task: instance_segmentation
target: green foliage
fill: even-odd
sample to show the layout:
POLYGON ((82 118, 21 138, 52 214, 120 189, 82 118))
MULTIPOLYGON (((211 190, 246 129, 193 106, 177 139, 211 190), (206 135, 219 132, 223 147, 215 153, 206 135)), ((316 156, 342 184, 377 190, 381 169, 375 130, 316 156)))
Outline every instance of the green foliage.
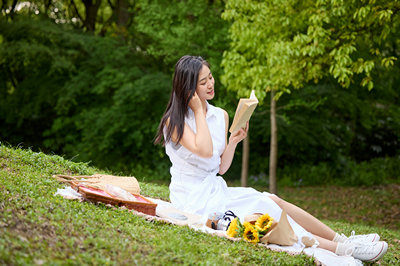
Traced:
MULTIPOLYGON (((400 22, 398 1, 299 1, 295 0, 279 1, 245 1, 231 0, 226 2, 226 8, 222 17, 232 23, 229 29, 230 47, 224 53, 222 63, 224 70, 222 80, 228 89, 240 96, 248 96, 250 89, 255 89, 258 97, 262 100, 267 97, 267 91, 276 89, 278 102, 279 165, 281 169, 291 169, 284 173, 290 176, 298 174, 302 176, 312 170, 315 182, 320 182, 337 177, 344 178, 346 184, 375 184, 378 180, 361 174, 351 177, 350 171, 359 172, 360 161, 368 161, 376 157, 390 157, 398 155, 399 145, 398 103, 399 99, 399 85, 398 49, 399 41, 398 34, 400 22), (349 171, 341 172, 339 166, 343 160, 348 166, 349 171), (336 83, 349 90, 341 89, 336 83), (374 87, 375 91, 368 93, 374 87)), ((269 143, 269 104, 261 103, 251 121, 251 153, 264 156, 254 156, 250 160, 250 168, 253 175, 267 172, 266 160, 269 143)))
POLYGON ((382 184, 398 184, 400 181, 400 157, 394 157, 392 158, 377 158, 357 163, 348 158, 344 158, 340 161, 336 162, 336 164, 332 163, 321 162, 315 165, 309 165, 305 164, 296 167, 289 165, 282 168, 278 174, 282 177, 279 184, 287 186, 316 186, 325 184, 330 185, 355 186, 370 186, 382 184))
POLYGON ((13 143, 23 142, 27 146, 44 144, 45 149, 71 156, 79 155, 79 160, 87 161, 91 160, 100 165, 106 165, 115 170, 128 172, 140 167, 141 162, 146 161, 148 166, 165 167, 159 152, 152 144, 158 122, 167 101, 170 81, 169 76, 159 71, 139 54, 132 52, 131 46, 119 44, 115 39, 90 36, 59 27, 46 21, 20 20, 2 24, 5 33, 1 50, 3 61, 1 71, 2 80, 0 116, 7 127, 3 127, 3 137, 13 143), (25 133, 27 127, 36 129, 25 133), (48 74, 42 77, 42 71, 48 74))
POLYGON ((67 0, 49 1, 34 0, 26 1, 13 1, 3 0, 4 4, 0 7, 2 13, 7 20, 11 21, 21 15, 33 18, 42 18, 49 19, 55 23, 61 25, 68 25, 78 29, 98 35, 117 35, 122 37, 126 37, 124 33, 126 29, 127 24, 131 23, 131 12, 135 6, 135 1, 127 0, 113 0, 105 1, 101 0, 87 1, 71 1, 67 0))
MULTIPOLYGON (((349 180, 353 172, 359 172, 362 160, 367 162, 375 158, 388 157, 396 161, 398 157, 400 148, 399 135, 400 130, 398 121, 400 112, 398 105, 398 95, 397 88, 385 85, 388 80, 376 84, 377 88, 371 91, 355 86, 350 90, 341 88, 336 84, 326 80, 317 85, 307 86, 300 90, 293 91, 290 95, 282 95, 278 103, 278 114, 277 119, 279 131, 278 176, 282 179, 289 176, 293 177, 289 183, 307 179, 308 184, 321 184, 329 180, 335 182, 341 178, 341 184, 349 185, 366 184, 360 175, 355 181, 349 180), (313 172, 308 179, 308 171, 313 172)), ((250 124, 250 175, 258 176, 268 172, 269 120, 269 106, 264 103, 257 107, 250 124)), ((238 153, 231 169, 225 177, 231 180, 238 178, 240 171, 240 154, 238 153)), ((395 181, 399 179, 385 179, 381 182, 395 181)), ((267 183, 265 176, 261 182, 267 183)), ((398 82, 394 77, 394 83, 398 82)))
POLYGON ((265 90, 275 89, 279 92, 278 96, 283 93, 288 92, 293 88, 298 88, 311 81, 317 82, 323 78, 329 76, 334 77, 343 87, 349 87, 355 78, 362 78, 360 84, 370 89, 374 86, 372 74, 374 70, 381 67, 390 68, 398 58, 396 48, 399 44, 398 29, 400 22, 398 1, 371 1, 367 2, 351 1, 301 1, 295 0, 264 2, 260 1, 246 1, 232 0, 227 2, 223 18, 232 22, 230 29, 231 46, 224 54, 223 64, 225 71, 224 81, 226 85, 241 94, 250 88, 258 90, 261 98, 265 98, 265 90))
POLYGON ((78 59, 79 53, 78 49, 85 41, 84 36, 55 26, 43 21, 18 18, 13 23, 9 23, 4 20, 0 20, 0 26, 2 34, 2 43, 0 51, 0 115, 2 122, 2 137, 14 143, 23 141, 28 145, 34 144, 42 140, 40 132, 50 127, 55 115, 52 107, 56 101, 61 88, 76 69, 74 59, 78 59))
POLYGON ((395 157, 393 158, 376 158, 369 161, 364 161, 357 164, 353 162, 348 163, 347 168, 349 184, 354 186, 363 185, 369 185, 367 186, 382 184, 400 183, 400 157, 395 157))
POLYGON ((209 61, 214 72, 219 76, 220 73, 219 68, 222 53, 227 47, 227 29, 228 23, 224 22, 220 17, 224 6, 222 1, 189 0, 183 1, 154 1, 142 0, 137 2, 140 10, 135 18, 135 29, 140 33, 148 37, 142 45, 148 53, 158 58, 162 59, 168 70, 171 70, 179 58, 185 54, 198 55, 202 56, 209 61))
MULTIPOLYGON (((60 10, 55 14, 68 22, 64 25, 57 25, 34 15, 16 17, 12 22, 2 21, 4 32, 2 51, 4 55, 2 76, 4 97, 0 109, 1 119, 5 119, 5 127, 1 127, 3 139, 15 144, 22 143, 26 146, 39 146, 46 150, 64 154, 85 161, 91 160, 97 165, 147 178, 150 169, 159 169, 159 179, 168 179, 168 161, 161 147, 155 147, 152 143, 159 121, 169 96, 171 73, 174 61, 185 53, 200 54, 207 58, 214 67, 214 75, 218 76, 221 54, 226 46, 226 25, 220 17, 223 3, 190 2, 191 7, 181 1, 169 4, 140 1, 135 4, 129 3, 130 7, 137 8, 136 23, 131 25, 129 31, 143 38, 133 38, 125 33, 126 39, 121 39, 120 32, 110 37, 101 37, 79 33, 68 28, 75 12, 83 13, 84 7, 82 3, 78 3, 78 10, 68 13, 69 7, 62 1, 56 7, 51 4, 47 8, 60 10), (158 29, 149 28, 148 19, 157 21, 158 29), (25 132, 26 127, 34 128, 34 131, 25 132), (14 115, 8 115, 9 110, 16 110, 14 115), (9 75, 9 68, 14 72, 9 75)), ((46 7, 41 4, 36 7, 41 13, 45 12, 46 7)), ((221 96, 219 101, 224 105, 228 102, 221 96)))
POLYGON ((134 19, 134 23, 129 29, 130 34, 141 38, 134 39, 141 50, 145 51, 147 55, 156 60, 163 72, 171 75, 174 69, 175 64, 180 57, 187 54, 194 55, 200 55, 210 63, 212 72, 216 82, 215 87, 217 91, 213 104, 225 109, 233 116, 237 99, 232 95, 226 94, 226 88, 220 82, 222 53, 228 48, 228 23, 221 19, 221 15, 225 4, 221 1, 190 0, 180 1, 157 1, 139 0, 136 5, 138 11, 134 19))
MULTIPOLYGON (((129 31, 122 32, 123 28, 116 29, 116 35, 108 31, 107 37, 94 36, 71 30, 68 25, 73 25, 71 19, 78 13, 83 14, 85 9, 82 3, 77 3, 78 11, 61 2, 56 6, 39 4, 33 7, 31 16, 19 16, 11 21, 2 20, 4 32, 2 51, 5 59, 0 65, 3 69, 0 74, 4 79, 2 92, 5 97, 1 100, 0 117, 5 120, 5 126, 1 128, 3 139, 15 144, 20 143, 67 155, 83 161, 92 161, 97 165, 107 167, 113 170, 138 175, 145 179, 151 169, 159 169, 159 179, 167 179, 169 175, 167 169, 169 164, 162 147, 155 147, 152 143, 160 118, 168 100, 171 81, 171 74, 175 60, 185 53, 198 54, 207 58, 213 66, 214 75, 218 76, 221 55, 226 45, 226 24, 220 17, 223 3, 190 2, 191 8, 186 3, 178 2, 168 4, 140 1, 134 4, 129 1, 129 7, 138 10, 135 16, 137 21, 129 27, 129 31), (68 22, 57 25, 47 20, 41 20, 32 13, 36 7, 42 13, 57 8, 58 22, 52 16, 49 20, 59 23, 62 18, 68 22), (148 19, 157 20, 158 29, 148 28, 148 19), (20 57, 28 52, 25 65, 20 57), (13 116, 9 115, 7 110, 16 110, 13 116), (36 130, 26 132, 26 126, 36 130), (136 39, 129 32, 141 37, 136 39), (32 69, 38 74, 32 77, 32 69), (8 67, 13 71, 10 76, 8 67), (167 40, 162 36, 170 36, 167 40), (46 51, 40 53, 39 48, 46 51), (164 11, 156 16, 160 10, 164 11)), ((226 106, 227 101, 221 95, 219 102, 226 106)), ((117 9, 116 4, 110 0, 109 5, 117 9)), ((109 10, 104 10, 104 19, 109 15, 109 10)), ((100 10, 107 9, 107 5, 101 5, 100 10)))

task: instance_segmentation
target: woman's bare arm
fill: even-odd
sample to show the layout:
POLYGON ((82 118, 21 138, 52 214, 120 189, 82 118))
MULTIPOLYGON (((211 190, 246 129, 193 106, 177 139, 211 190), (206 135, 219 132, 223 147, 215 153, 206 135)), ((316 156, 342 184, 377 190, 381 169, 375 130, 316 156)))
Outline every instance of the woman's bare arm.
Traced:
MULTIPOLYGON (((196 125, 196 133, 185 123, 183 135, 179 143, 180 144, 193 153, 201 157, 208 158, 212 157, 213 153, 213 145, 212 140, 206 120, 205 114, 203 110, 201 101, 197 95, 197 93, 195 93, 189 104, 194 113, 195 117, 196 125)), ((177 133, 175 129, 171 137, 175 143, 177 139, 177 133)))
MULTIPOLYGON (((229 138, 229 141, 226 145, 225 150, 222 155, 221 157, 221 161, 219 173, 221 175, 223 175, 230 167, 233 159, 234 153, 238 143, 244 139, 247 135, 248 128, 249 124, 247 122, 246 128, 243 128, 237 131, 232 133, 229 138)), ((227 139, 229 123, 229 117, 226 111, 224 111, 225 123, 226 124, 225 131, 226 138, 224 139, 227 139)))

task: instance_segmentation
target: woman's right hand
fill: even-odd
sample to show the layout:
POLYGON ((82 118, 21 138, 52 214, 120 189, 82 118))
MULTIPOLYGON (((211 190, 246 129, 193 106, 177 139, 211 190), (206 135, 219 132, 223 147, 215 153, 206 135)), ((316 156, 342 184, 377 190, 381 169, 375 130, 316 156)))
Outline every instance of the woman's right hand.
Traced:
POLYGON ((202 106, 201 100, 200 99, 198 95, 197 96, 197 92, 195 92, 189 103, 189 107, 193 110, 193 112, 200 110, 201 110, 202 106))

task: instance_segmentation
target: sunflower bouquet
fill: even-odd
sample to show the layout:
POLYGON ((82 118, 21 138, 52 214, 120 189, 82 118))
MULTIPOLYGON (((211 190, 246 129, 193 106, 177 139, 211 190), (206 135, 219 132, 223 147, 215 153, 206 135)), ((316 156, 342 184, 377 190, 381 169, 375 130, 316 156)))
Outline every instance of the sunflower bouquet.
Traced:
POLYGON ((258 243, 260 242, 266 244, 270 243, 287 246, 293 245, 298 240, 288 220, 286 212, 282 210, 281 216, 279 222, 276 221, 270 216, 267 213, 263 214, 256 214, 250 215, 245 217, 245 221, 242 225, 238 217, 232 220, 228 228, 227 233, 228 237, 238 238, 242 238, 246 241, 253 243, 258 243))
POLYGON ((241 237, 245 240, 252 243, 258 243, 270 230, 275 220, 267 214, 261 215, 253 215, 242 224, 241 223, 238 217, 237 217, 231 222, 229 227, 227 231, 227 235, 231 237, 241 237))
POLYGON ((234 238, 238 237, 242 237, 243 236, 244 228, 240 221, 238 217, 237 217, 233 219, 230 224, 227 231, 227 235, 234 238))

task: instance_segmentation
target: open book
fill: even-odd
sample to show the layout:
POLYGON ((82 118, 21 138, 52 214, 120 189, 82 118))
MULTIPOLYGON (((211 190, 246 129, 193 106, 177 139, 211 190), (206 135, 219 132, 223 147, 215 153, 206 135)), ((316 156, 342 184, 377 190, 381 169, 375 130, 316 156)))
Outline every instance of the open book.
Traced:
POLYGON ((258 103, 258 100, 255 95, 254 90, 253 90, 249 98, 241 98, 237 107, 235 114, 234 119, 231 126, 229 130, 230 134, 242 128, 246 127, 246 123, 250 120, 250 118, 254 111, 258 103))

